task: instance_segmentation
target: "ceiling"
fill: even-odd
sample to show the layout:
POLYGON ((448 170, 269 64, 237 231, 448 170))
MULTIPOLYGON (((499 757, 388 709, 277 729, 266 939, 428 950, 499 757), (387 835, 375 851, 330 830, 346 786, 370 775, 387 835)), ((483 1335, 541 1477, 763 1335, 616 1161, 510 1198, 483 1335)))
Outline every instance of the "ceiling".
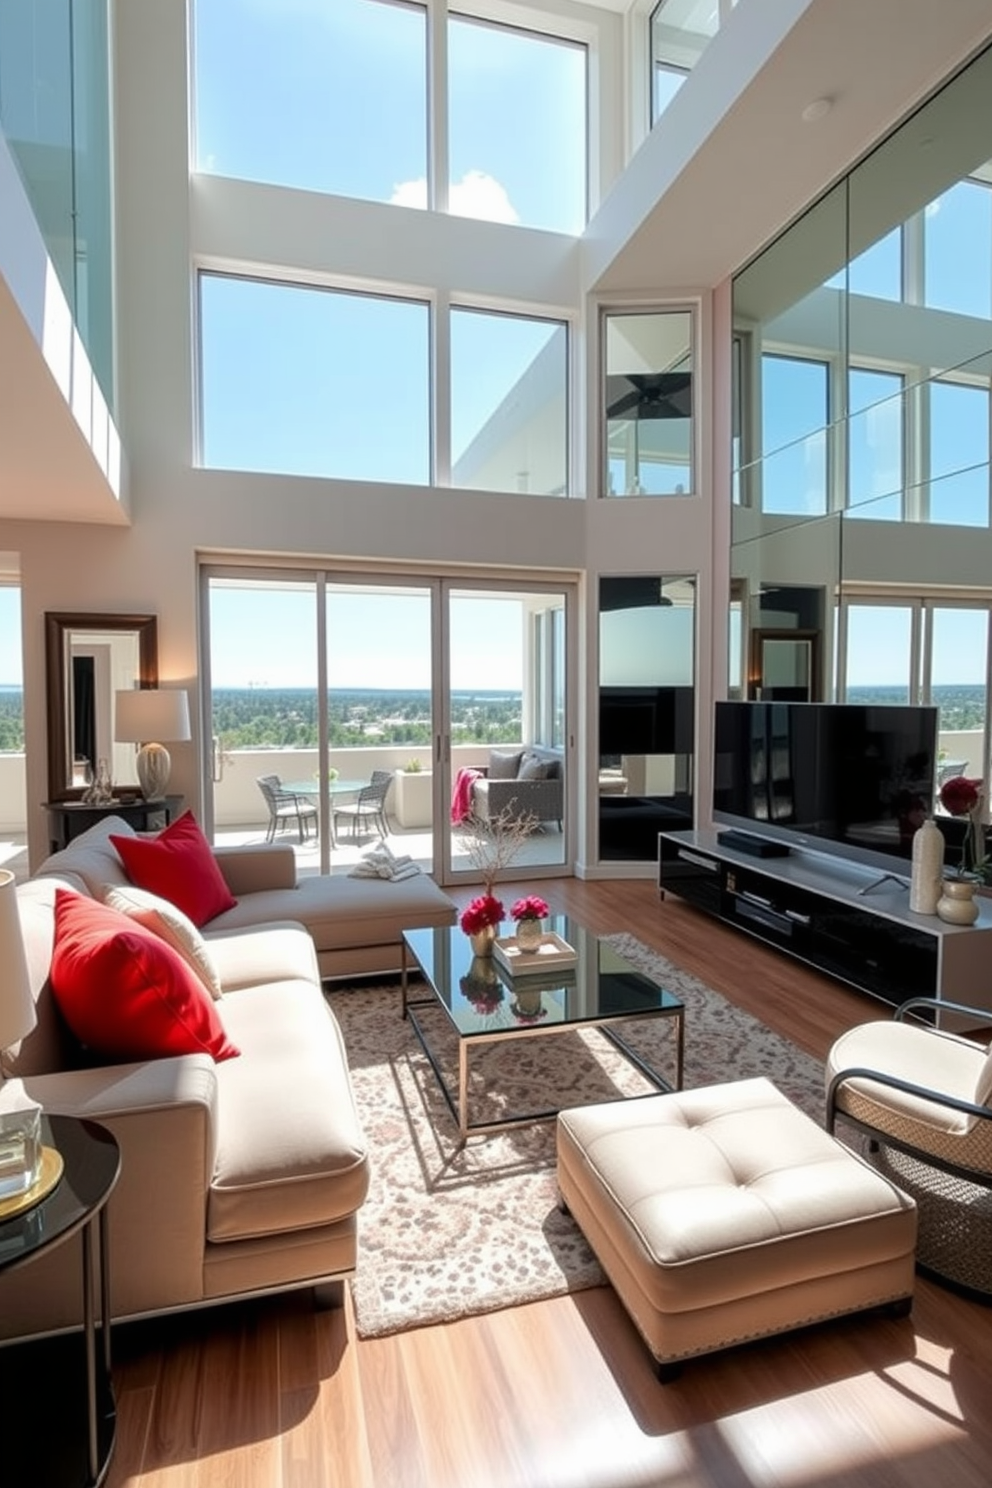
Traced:
MULTIPOLYGON (((589 287, 608 292, 712 287, 726 279, 992 35, 990 0, 955 0, 953 5, 910 0, 811 0, 766 63, 742 87, 741 80, 749 8, 764 0, 742 0, 590 224, 583 247, 589 287), (830 110, 812 123, 803 123, 803 109, 818 98, 831 100, 830 110), (728 113, 720 114, 729 89, 738 93, 728 113)), ((128 519, 122 506, 0 277, 0 518, 121 523, 128 519)), ((640 7, 637 0, 603 0, 599 8, 621 13, 640 7)), ((552 18, 560 10, 556 0, 539 2, 552 18)))
POLYGON ((747 11, 762 0, 742 0, 592 221, 586 235, 588 282, 598 290, 643 290, 660 287, 712 288, 738 269, 992 37, 992 7, 987 0, 954 0, 953 6, 921 0, 811 0, 796 23, 721 117, 717 102, 742 75, 747 11), (681 165, 677 163, 681 138, 692 129, 699 142, 681 165), (830 109, 809 123, 802 112, 816 100, 829 100, 830 109), (712 94, 709 130, 703 88, 712 94))

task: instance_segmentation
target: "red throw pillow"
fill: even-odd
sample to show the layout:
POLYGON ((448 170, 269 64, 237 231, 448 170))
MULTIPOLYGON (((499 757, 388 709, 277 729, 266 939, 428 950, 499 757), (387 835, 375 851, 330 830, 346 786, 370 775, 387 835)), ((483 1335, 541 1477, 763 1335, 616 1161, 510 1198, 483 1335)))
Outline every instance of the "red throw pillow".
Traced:
POLYGON ((53 995, 71 1031, 90 1050, 113 1059, 134 1060, 207 1052, 218 1062, 241 1052, 228 1038, 212 999, 184 959, 157 935, 116 910, 73 891, 57 889, 55 899, 55 931, 50 977, 53 995))
POLYGON ((166 899, 183 911, 196 926, 200 927, 222 912, 236 905, 211 849, 191 811, 186 811, 153 839, 110 834, 110 840, 116 849, 131 882, 166 899))

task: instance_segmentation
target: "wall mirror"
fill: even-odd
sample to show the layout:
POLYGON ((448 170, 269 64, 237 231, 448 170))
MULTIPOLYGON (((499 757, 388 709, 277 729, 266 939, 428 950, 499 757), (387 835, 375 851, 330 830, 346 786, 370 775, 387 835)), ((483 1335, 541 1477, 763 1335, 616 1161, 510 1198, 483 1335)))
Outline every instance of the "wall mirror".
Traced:
POLYGON ((49 776, 48 788, 50 802, 80 798, 101 758, 108 761, 114 786, 137 787, 134 746, 114 743, 114 696, 117 689, 157 686, 157 620, 151 615, 47 612, 45 617, 48 720, 49 776))

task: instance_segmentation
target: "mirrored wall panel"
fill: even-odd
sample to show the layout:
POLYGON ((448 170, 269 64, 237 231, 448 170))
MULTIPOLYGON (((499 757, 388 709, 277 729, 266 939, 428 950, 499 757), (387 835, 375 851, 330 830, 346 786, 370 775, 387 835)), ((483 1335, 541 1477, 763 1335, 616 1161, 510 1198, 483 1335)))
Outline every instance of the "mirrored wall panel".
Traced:
POLYGON ((691 577, 642 576, 601 577, 599 601, 599 856, 601 860, 657 860, 659 832, 693 826, 696 580, 691 577))
POLYGON ((992 48, 977 57, 735 278, 733 298, 733 530, 729 696, 804 695, 812 700, 936 703, 943 763, 989 779, 989 637, 992 632, 992 519, 990 515, 990 435, 992 399, 992 48))

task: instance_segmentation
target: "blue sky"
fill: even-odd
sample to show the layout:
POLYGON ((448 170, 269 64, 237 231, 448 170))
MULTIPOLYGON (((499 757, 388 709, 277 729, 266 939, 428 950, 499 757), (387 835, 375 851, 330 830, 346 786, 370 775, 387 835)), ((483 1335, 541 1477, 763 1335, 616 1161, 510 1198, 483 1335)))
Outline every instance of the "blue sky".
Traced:
MULTIPOLYGON (((214 687, 315 687, 317 672, 315 593, 308 588, 232 588, 225 584, 212 586, 210 611, 212 680, 214 687)), ((328 594, 329 680, 331 687, 425 689, 431 686, 430 599, 425 590, 398 596, 393 588, 379 595, 360 590, 328 594)), ((452 595, 451 626, 451 684, 454 691, 481 687, 520 691, 522 684, 522 608, 518 598, 477 595, 452 595)))
POLYGON ((0 585, 0 685, 22 685, 23 674, 21 634, 20 589, 0 585))

